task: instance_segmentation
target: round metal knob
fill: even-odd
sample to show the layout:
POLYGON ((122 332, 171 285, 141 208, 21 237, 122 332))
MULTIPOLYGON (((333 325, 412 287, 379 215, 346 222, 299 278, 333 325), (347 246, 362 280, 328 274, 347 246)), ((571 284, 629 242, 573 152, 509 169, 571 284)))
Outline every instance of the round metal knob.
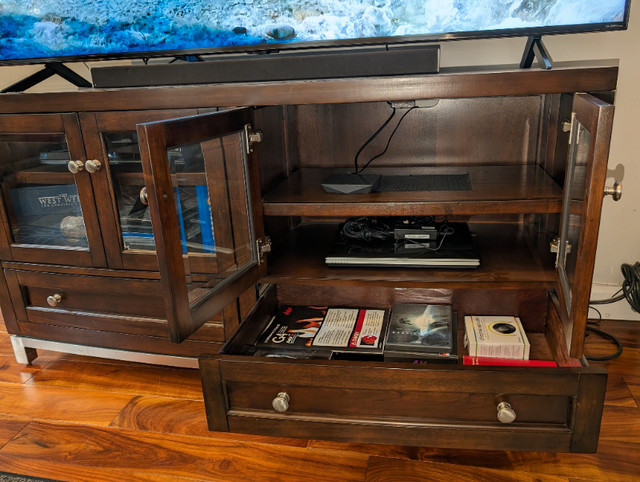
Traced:
POLYGON ((497 417, 500 422, 506 424, 514 422, 516 418, 516 412, 512 409, 510 404, 506 402, 502 402, 497 405, 497 417))
POLYGON ((46 300, 49 306, 54 307, 56 307, 62 300, 62 295, 58 293, 48 296, 46 300))
POLYGON ((148 188, 144 187, 140 190, 139 197, 140 201, 142 204, 147 206, 149 204, 148 197, 147 189, 148 188))
POLYGON ((282 413, 287 411, 289 407, 289 403, 290 399, 289 395, 285 392, 281 392, 272 400, 272 405, 275 411, 282 413))
POLYGON ((73 161, 72 159, 67 165, 68 169, 71 173, 76 174, 84 169, 84 165, 83 161, 77 160, 73 161))
POLYGON ((102 166, 102 163, 98 160, 90 160, 86 161, 85 166, 87 171, 92 174, 100 170, 102 166))
POLYGON ((620 182, 616 180, 613 187, 605 187, 604 191, 604 195, 611 195, 614 201, 617 201, 621 199, 622 193, 622 186, 620 182))

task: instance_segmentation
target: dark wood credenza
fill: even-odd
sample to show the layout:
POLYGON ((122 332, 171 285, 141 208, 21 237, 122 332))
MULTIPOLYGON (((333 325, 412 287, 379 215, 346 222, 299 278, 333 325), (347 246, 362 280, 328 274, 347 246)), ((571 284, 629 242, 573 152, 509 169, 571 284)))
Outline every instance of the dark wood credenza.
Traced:
MULTIPOLYGON (((602 63, 558 64, 550 71, 501 68, 451 69, 430 75, 120 89, 0 96, 0 147, 2 174, 0 253, 3 270, 0 294, 3 315, 19 360, 29 363, 41 348, 187 366, 200 366, 209 423, 211 430, 349 441, 467 448, 595 452, 606 384, 606 371, 589 367, 582 354, 607 165, 618 65, 602 63), (267 359, 245 353, 282 303, 390 308, 397 302, 451 303, 460 320, 467 314, 515 314, 520 316, 531 341, 532 358, 555 360, 559 368, 490 367, 362 361, 267 359), (476 236, 481 262, 479 269, 327 268, 323 262, 339 223, 353 216, 432 216, 437 220, 467 222, 476 236), (368 169, 397 174, 469 174, 471 191, 398 192, 346 195, 324 193, 319 182, 337 169, 349 169, 359 148, 397 106, 397 120, 416 101, 423 101, 406 116, 386 152, 368 169), (500 402, 508 402, 517 415, 513 423, 501 423, 495 415, 500 402), (286 392, 286 411, 274 411, 271 401, 286 392)), ((383 150, 390 134, 387 129, 363 153, 364 161, 383 150)))

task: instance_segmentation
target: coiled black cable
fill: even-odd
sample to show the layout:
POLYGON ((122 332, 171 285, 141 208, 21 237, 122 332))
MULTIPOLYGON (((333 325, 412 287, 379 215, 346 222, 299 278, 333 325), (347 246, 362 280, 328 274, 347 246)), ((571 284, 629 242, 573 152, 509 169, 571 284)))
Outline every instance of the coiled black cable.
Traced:
POLYGON ((621 355, 623 351, 623 347, 621 342, 617 338, 610 334, 599 329, 595 328, 591 326, 586 327, 587 332, 595 333, 603 338, 607 339, 611 341, 615 344, 617 349, 616 352, 610 355, 599 356, 595 356, 585 355, 585 359, 592 361, 605 361, 614 359, 621 355))
POLYGON ((634 265, 626 264, 627 263, 621 265, 621 270, 624 278, 621 289, 614 293, 611 298, 602 300, 594 300, 590 301, 590 304, 608 304, 620 301, 626 299, 635 312, 640 313, 640 262, 636 262, 634 265))

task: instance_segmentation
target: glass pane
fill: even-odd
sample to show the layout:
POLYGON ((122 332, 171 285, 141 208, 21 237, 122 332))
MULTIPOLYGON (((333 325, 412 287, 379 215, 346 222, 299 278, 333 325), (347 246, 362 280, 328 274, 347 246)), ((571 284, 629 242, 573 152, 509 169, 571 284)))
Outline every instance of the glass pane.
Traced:
POLYGON ((140 156, 137 133, 133 132, 102 133, 107 153, 119 217, 124 250, 155 250, 155 245, 151 220, 146 194, 143 172, 140 156))
POLYGON ((67 168, 70 158, 64 134, 3 134, 0 138, 2 192, 14 243, 88 248, 88 241, 77 188, 73 174, 67 168))
POLYGON ((195 144, 184 145, 167 150, 176 203, 176 213, 180 230, 182 250, 184 257, 190 304, 196 303, 222 284, 238 275, 256 260, 248 198, 247 181, 244 159, 245 155, 241 134, 237 133, 195 144))
POLYGON ((585 187, 591 138, 589 131, 574 118, 571 137, 571 142, 565 184, 563 207, 563 214, 558 259, 560 278, 565 296, 568 312, 571 313, 571 301, 577 263, 577 254, 580 237, 580 227, 582 223, 582 213, 585 201, 585 187))

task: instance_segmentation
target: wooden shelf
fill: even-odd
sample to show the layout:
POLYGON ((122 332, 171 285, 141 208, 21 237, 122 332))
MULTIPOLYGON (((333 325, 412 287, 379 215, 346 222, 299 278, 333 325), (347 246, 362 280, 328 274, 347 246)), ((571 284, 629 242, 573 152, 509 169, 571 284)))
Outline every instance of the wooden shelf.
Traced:
POLYGON ((264 281, 272 283, 315 284, 344 284, 348 285, 363 284, 404 287, 473 288, 549 289, 555 286, 556 276, 551 255, 544 259, 535 248, 535 241, 522 233, 515 224, 470 224, 471 231, 476 234, 481 267, 471 269, 369 268, 327 267, 324 261, 339 226, 333 223, 302 224, 281 242, 276 242, 273 255, 268 260, 268 273, 264 281))
POLYGON ((300 169, 263 197, 264 215, 280 216, 374 216, 506 214, 547 213, 558 213, 561 209, 562 188, 540 167, 533 165, 511 166, 480 166, 371 169, 371 173, 392 174, 469 174, 471 190, 463 191, 395 192, 360 194, 326 194, 320 183, 336 170, 323 168, 310 168, 300 169))

